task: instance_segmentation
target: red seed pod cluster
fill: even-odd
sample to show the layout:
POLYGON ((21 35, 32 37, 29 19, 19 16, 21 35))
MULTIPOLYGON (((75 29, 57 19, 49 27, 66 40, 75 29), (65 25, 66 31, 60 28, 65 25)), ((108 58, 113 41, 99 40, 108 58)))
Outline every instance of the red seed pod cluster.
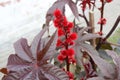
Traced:
MULTIPOLYGON (((73 22, 71 22, 67 21, 66 17, 63 15, 59 9, 56 9, 54 13, 54 18, 55 16, 54 21, 54 26, 57 28, 58 38, 56 46, 58 47, 62 46, 62 48, 57 58, 58 58, 58 59, 62 64, 62 62, 67 60, 67 64, 72 64, 76 63, 75 57, 74 54, 75 54, 74 49, 70 48, 69 47, 69 46, 74 45, 74 40, 78 39, 77 38, 77 34, 73 32, 71 31, 73 30, 71 30, 74 26, 73 22), (61 36, 63 36, 66 38, 63 40, 61 40, 61 36)), ((73 74, 67 71, 66 73, 67 73, 70 79, 71 80, 73 80, 74 77, 73 74)))
POLYGON ((59 38, 58 38, 56 46, 59 46, 57 47, 62 46, 63 46, 63 50, 61 50, 59 55, 58 56, 58 60, 61 62, 65 60, 67 57, 68 59, 70 64, 71 63, 75 63, 74 54, 74 50, 73 49, 68 47, 69 45, 73 45, 74 43, 74 41, 77 37, 76 33, 71 32, 72 27, 73 29, 74 24, 72 22, 68 22, 65 16, 63 15, 62 14, 60 10, 58 9, 56 9, 54 13, 55 18, 54 21, 54 26, 57 28, 58 32, 58 37, 63 36, 65 37, 65 40, 63 41, 59 38))

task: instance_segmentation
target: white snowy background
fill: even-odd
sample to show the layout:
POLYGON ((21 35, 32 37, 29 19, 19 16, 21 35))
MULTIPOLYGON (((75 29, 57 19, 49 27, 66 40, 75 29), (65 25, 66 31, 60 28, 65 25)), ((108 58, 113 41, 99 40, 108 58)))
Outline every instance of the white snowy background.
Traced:
MULTIPOLYGON (((29 43, 33 40, 34 36, 41 30, 42 26, 45 22, 45 17, 46 13, 49 8, 56 0, 0 0, 0 68, 6 67, 7 59, 10 54, 14 54, 14 50, 13 45, 14 42, 22 37, 27 38, 29 43), (1 4, 3 2, 8 2, 5 6, 1 4)), ((113 0, 113 2, 107 5, 106 4, 105 12, 105 16, 107 19, 107 24, 104 29, 105 35, 110 30, 113 25, 113 24, 120 13, 120 0, 113 0)), ((67 14, 69 14, 70 16, 71 12, 69 8, 68 7, 67 14)), ((0 72, 0 80, 1 80, 2 75, 0 72)), ((98 14, 99 13, 94 14, 97 16, 98 14)), ((98 27, 95 28, 98 29, 98 27)), ((98 19, 99 15, 97 18, 98 19)), ((120 25, 119 26, 120 28, 120 25)))

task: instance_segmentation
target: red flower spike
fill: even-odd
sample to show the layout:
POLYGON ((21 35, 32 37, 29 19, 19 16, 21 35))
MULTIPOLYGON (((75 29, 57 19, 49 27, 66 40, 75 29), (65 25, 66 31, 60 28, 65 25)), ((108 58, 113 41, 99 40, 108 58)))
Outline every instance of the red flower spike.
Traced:
POLYGON ((74 25, 73 22, 69 22, 67 26, 69 27, 67 28, 73 28, 74 25))
POLYGON ((58 36, 60 36, 64 35, 64 33, 62 29, 60 27, 58 30, 58 36))
POLYGON ((69 37, 73 40, 77 39, 77 34, 76 33, 72 33, 69 37))
POLYGON ((59 39, 58 38, 56 46, 58 47, 62 45, 62 41, 59 39))
POLYGON ((104 18, 100 18, 100 21, 99 19, 98 24, 102 24, 105 25, 106 23, 106 19, 104 18))
POLYGON ((107 4, 108 3, 112 2, 112 0, 106 0, 107 4))
POLYGON ((54 16, 57 18, 61 18, 62 14, 60 10, 58 9, 57 8, 54 12, 54 16))
POLYGON ((73 56, 74 55, 74 51, 71 47, 69 50, 68 48, 68 56, 73 56))

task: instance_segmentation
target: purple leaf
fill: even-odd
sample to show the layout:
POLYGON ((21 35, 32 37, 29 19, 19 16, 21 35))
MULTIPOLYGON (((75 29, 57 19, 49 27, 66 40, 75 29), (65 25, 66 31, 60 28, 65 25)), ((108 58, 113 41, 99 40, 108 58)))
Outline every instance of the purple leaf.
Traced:
POLYGON ((78 39, 82 37, 84 32, 90 30, 88 29, 92 29, 90 27, 86 27, 82 29, 78 32, 78 39))
POLYGON ((116 66, 116 70, 117 68, 116 72, 117 80, 120 80, 120 56, 118 55, 117 54, 117 53, 113 51, 108 50, 106 51, 109 56, 111 56, 116 66))
MULTIPOLYGON (((46 60, 45 58, 42 57, 45 57, 45 55, 48 55, 49 57, 48 60, 51 56, 49 56, 49 54, 51 54, 50 51, 52 51, 55 50, 55 46, 57 45, 55 44, 57 39, 56 38, 57 38, 57 33, 56 32, 53 35, 50 39, 49 41, 47 41, 47 43, 45 44, 45 46, 43 46, 43 49, 40 52, 39 49, 38 50, 39 52, 37 53, 37 60, 40 61, 41 59, 43 60, 44 59, 46 60), (52 43, 54 43, 54 45, 51 45, 52 43), (47 54, 47 51, 49 54, 47 54), (49 50, 49 53, 48 50, 49 50), (55 41, 53 42, 53 41, 55 41), (55 37, 56 37, 56 38, 55 37), (54 38, 55 38, 55 39, 54 38), (43 59, 42 59, 43 58, 43 59)), ((42 44, 44 44, 43 42, 42 44)))
POLYGON ((65 72, 61 69, 57 67, 50 64, 48 64, 42 67, 44 70, 45 75, 48 79, 55 80, 69 80, 68 75, 66 75, 66 72, 65 72))
POLYGON ((59 68, 51 64, 45 64, 38 66, 37 66, 36 62, 32 61, 34 62, 30 63, 25 62, 16 55, 12 54, 14 55, 12 55, 9 57, 8 68, 10 72, 9 71, 8 75, 3 78, 3 80, 10 80, 8 79, 15 80, 19 80, 17 79, 24 80, 42 80, 40 79, 49 80, 49 79, 56 80, 69 80, 68 75, 66 75, 66 73, 59 68))
POLYGON ((30 49, 32 54, 35 59, 37 58, 37 55, 38 49, 41 50, 44 48, 41 46, 43 43, 41 43, 41 39, 44 34, 48 28, 47 26, 42 30, 41 30, 39 34, 36 36, 31 44, 31 45, 30 49))
POLYGON ((80 39, 79 37, 79 41, 85 41, 97 38, 101 38, 101 36, 97 34, 88 33, 88 34, 83 35, 80 39))
POLYGON ((14 45, 15 51, 18 56, 24 60, 29 61, 27 62, 31 62, 33 58, 32 55, 32 54, 27 43, 27 40, 23 38, 21 38, 21 39, 14 43, 14 45))
POLYGON ((95 77, 87 79, 88 80, 106 80, 104 78, 100 77, 95 77))
POLYGON ((17 71, 21 70, 21 66, 22 68, 22 69, 31 67, 29 66, 30 62, 25 61, 15 54, 11 54, 8 59, 7 68, 7 69, 11 71, 14 71, 19 70, 17 71))
POLYGON ((79 18, 79 14, 76 4, 71 0, 69 0, 69 3, 68 4, 71 9, 71 10, 75 17, 79 20, 78 16, 79 18))
MULTIPOLYGON (((52 39, 51 45, 48 50, 46 54, 43 59, 46 60, 50 59, 52 57, 54 57, 52 56, 56 53, 54 53, 56 46, 57 39, 58 37, 56 32, 53 40, 52 39)), ((44 42, 45 44, 46 45, 48 41, 49 39, 50 41, 50 38, 46 38, 42 40, 46 41, 44 42)))
POLYGON ((113 66, 103 59, 99 57, 98 53, 93 47, 88 44, 80 44, 81 49, 82 49, 88 52, 88 53, 91 57, 100 70, 102 73, 102 75, 108 78, 111 78, 112 80, 112 77, 115 72, 115 68, 113 66))
POLYGON ((48 40, 43 39, 42 37, 45 32, 48 28, 49 27, 45 27, 35 38, 32 43, 31 47, 28 46, 27 41, 27 40, 22 38, 22 39, 19 40, 14 44, 15 48, 16 54, 13 54, 9 56, 8 61, 7 68, 9 71, 7 75, 3 77, 3 80, 50 80, 48 79, 52 78, 52 80, 69 80, 69 78, 67 74, 61 69, 47 62, 52 55, 55 55, 51 52, 55 50, 55 47, 57 35, 56 31, 50 38, 51 39, 45 38, 48 40), (40 56, 39 62, 38 60, 37 56, 40 56), (50 77, 50 78, 48 77, 49 75, 50 77), (39 54, 41 55, 36 55, 39 54), (34 58, 33 56, 34 54, 34 58))
POLYGON ((79 66, 83 65, 82 64, 82 57, 83 55, 81 51, 80 50, 79 44, 78 46, 77 44, 73 47, 75 51, 75 53, 76 61, 79 66))

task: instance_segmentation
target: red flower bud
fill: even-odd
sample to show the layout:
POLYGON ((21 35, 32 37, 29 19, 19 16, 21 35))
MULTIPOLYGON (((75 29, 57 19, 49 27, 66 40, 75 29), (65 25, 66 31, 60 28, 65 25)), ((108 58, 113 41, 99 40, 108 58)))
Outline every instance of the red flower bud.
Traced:
POLYGON ((102 24, 105 25, 106 23, 106 19, 104 18, 100 18, 100 21, 99 19, 98 24, 102 24))

